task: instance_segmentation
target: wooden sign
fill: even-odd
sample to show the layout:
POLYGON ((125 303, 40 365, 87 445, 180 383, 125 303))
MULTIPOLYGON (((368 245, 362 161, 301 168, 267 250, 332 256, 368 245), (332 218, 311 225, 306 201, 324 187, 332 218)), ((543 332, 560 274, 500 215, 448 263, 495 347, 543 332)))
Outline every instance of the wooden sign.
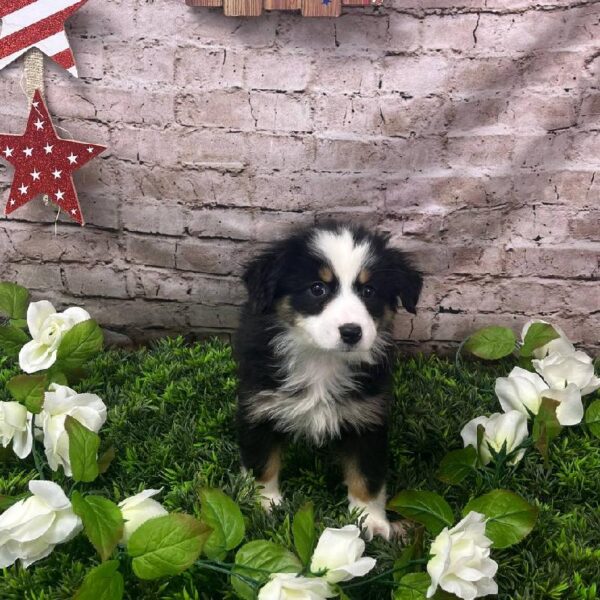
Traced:
POLYGON ((306 17, 337 17, 341 15, 342 6, 380 6, 384 0, 186 0, 187 6, 200 7, 222 7, 226 16, 238 17, 243 16, 260 16, 264 11, 279 10, 300 10, 302 15, 306 17))

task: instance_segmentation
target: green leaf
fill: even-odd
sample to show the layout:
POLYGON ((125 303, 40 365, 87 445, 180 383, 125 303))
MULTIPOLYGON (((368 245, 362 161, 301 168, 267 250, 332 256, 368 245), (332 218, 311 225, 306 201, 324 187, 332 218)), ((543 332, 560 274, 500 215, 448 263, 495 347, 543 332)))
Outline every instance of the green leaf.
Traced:
POLYGON ((205 543, 203 551, 206 556, 211 559, 223 560, 229 550, 236 548, 243 540, 245 532, 244 520, 239 506, 230 498, 219 489, 204 489, 200 491, 201 509, 201 520, 211 528, 212 532, 205 543))
POLYGON ((403 576, 398 583, 398 586, 393 593, 392 600, 425 600, 427 590, 431 584, 431 578, 427 573, 421 572, 416 573, 410 573, 403 576))
POLYGON ((592 434, 600 439, 600 399, 596 400, 590 404, 586 411, 585 418, 585 422, 589 429, 592 434))
POLYGON ((28 327, 26 319, 9 319, 9 324, 20 329, 25 329, 28 327))
POLYGON ((533 426, 532 435, 535 447, 540 451, 546 463, 548 463, 548 454, 549 446, 553 439, 559 435, 562 428, 556 416, 556 410, 560 403, 556 400, 549 398, 543 397, 537 414, 534 419, 533 426))
POLYGON ((47 379, 50 384, 55 383, 61 385, 69 385, 69 381, 66 375, 59 369, 54 364, 46 373, 47 379))
POLYGON ((411 560, 412 561, 419 557, 419 550, 416 544, 411 544, 411 545, 404 547, 401 552, 399 557, 394 561, 394 571, 393 575, 394 581, 399 582, 406 573, 412 570, 411 560))
POLYGON ((119 561, 115 560, 110 560, 92 569, 86 576, 81 587, 74 596, 74 600, 122 600, 124 591, 124 578, 118 570, 119 566, 119 561))
POLYGON ((495 490, 470 501, 465 507, 462 513, 465 517, 471 510, 484 514, 488 519, 486 526, 486 535, 492 540, 494 548, 505 548, 521 542, 533 529, 537 518, 538 509, 516 494, 506 490, 495 490))
POLYGON ((134 573, 141 579, 152 579, 179 574, 191 566, 198 558, 211 532, 210 527, 189 515, 180 513, 175 513, 151 519, 142 524, 131 536, 127 547, 129 554, 133 557, 132 566, 134 573))
POLYGON ((561 336, 558 333, 550 324, 542 323, 533 323, 528 329, 521 348, 520 351, 520 356, 527 358, 532 356, 534 350, 561 336))
POLYGON ((90 319, 79 323, 65 333, 58 348, 57 355, 57 367, 65 371, 76 370, 83 366, 86 362, 102 350, 103 342, 103 336, 101 328, 95 321, 90 319))
POLYGON ((308 502, 300 508, 294 517, 292 525, 292 529, 295 547, 298 555, 304 565, 309 565, 316 542, 316 533, 314 519, 314 507, 312 502, 308 502))
POLYGON ((97 462, 99 474, 105 473, 114 459, 116 455, 116 451, 114 446, 111 446, 101 454, 97 462))
POLYGON ((25 406, 29 412, 36 414, 41 412, 44 401, 44 394, 48 384, 46 375, 18 375, 11 378, 7 383, 7 388, 14 399, 25 406))
POLYGON ((29 293, 27 289, 14 283, 6 282, 0 282, 0 312, 11 319, 25 319, 29 302, 29 293))
POLYGON ((98 435, 87 428, 73 417, 67 416, 65 420, 65 428, 67 432, 69 440, 69 455, 74 481, 90 482, 95 480, 99 473, 97 455, 100 443, 100 439, 98 435))
POLYGON ((454 516, 451 508, 444 498, 435 493, 427 491, 417 491, 407 490, 399 493, 388 502, 388 509, 424 525, 428 531, 435 535, 439 534, 442 529, 447 526, 452 526, 454 521, 454 516))
POLYGON ((23 330, 11 325, 6 326, 0 326, 0 351, 5 355, 9 357, 17 357, 21 349, 30 339, 28 335, 23 330))
POLYGON ((73 510, 82 520, 85 534, 99 554, 103 562, 107 560, 119 542, 123 534, 123 527, 124 523, 121 511, 115 503, 103 497, 91 495, 83 497, 79 492, 75 491, 71 497, 73 510))
POLYGON ((464 345, 464 349, 478 357, 487 360, 496 360, 507 356, 511 354, 515 348, 516 340, 515 336, 512 330, 506 327, 492 326, 478 330, 469 337, 464 345))
MULTIPOLYGON (((267 581, 268 573, 283 572, 300 573, 302 565, 296 556, 285 548, 273 542, 265 540, 256 540, 247 543, 238 550, 235 559, 234 573, 253 580, 259 585, 267 581)), ((231 580, 232 586, 239 596, 245 600, 254 600, 256 596, 251 585, 233 574, 231 580)))
POLYGON ((442 460, 439 468, 437 472, 437 478, 446 483, 451 484, 457 484, 474 471, 477 461, 477 451, 472 445, 467 447, 449 452, 442 460))

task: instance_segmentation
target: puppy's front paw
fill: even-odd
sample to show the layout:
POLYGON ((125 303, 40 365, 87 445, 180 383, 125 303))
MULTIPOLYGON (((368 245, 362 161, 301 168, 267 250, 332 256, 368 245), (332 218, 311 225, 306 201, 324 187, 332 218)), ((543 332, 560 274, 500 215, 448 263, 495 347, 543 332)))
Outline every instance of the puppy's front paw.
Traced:
POLYGON ((388 541, 393 534, 393 530, 392 525, 384 515, 370 513, 366 515, 362 522, 362 524, 365 529, 365 536, 367 541, 371 541, 375 535, 379 535, 388 541))
POLYGON ((261 490, 261 504, 264 510, 269 513, 272 512, 273 507, 280 505, 283 500, 283 496, 278 492, 273 492, 269 493, 264 490, 261 490))

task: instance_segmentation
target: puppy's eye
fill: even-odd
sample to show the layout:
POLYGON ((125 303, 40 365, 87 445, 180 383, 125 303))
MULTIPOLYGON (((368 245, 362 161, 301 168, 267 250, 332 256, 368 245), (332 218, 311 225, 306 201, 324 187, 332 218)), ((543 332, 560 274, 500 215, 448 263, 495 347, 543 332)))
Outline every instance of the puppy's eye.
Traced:
POLYGON ((328 290, 327 291, 327 286, 322 282, 314 282, 310 287, 310 291, 312 295, 316 297, 320 297, 326 294, 328 290))
POLYGON ((361 290, 361 294, 363 298, 370 298, 375 294, 375 290, 372 286, 366 285, 364 286, 363 286, 361 290))

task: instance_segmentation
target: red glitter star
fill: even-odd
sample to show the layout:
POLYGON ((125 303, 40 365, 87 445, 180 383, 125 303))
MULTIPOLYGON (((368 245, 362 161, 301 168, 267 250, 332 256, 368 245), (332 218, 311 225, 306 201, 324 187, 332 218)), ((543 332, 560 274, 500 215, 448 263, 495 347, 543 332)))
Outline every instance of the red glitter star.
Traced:
POLYGON ((0 134, 0 157, 15 167, 14 177, 5 211, 6 216, 40 194, 45 194, 74 220, 83 226, 84 222, 73 180, 72 173, 103 152, 107 147, 98 145, 62 139, 57 136, 46 106, 38 89, 34 95, 26 130, 23 135, 0 134))

